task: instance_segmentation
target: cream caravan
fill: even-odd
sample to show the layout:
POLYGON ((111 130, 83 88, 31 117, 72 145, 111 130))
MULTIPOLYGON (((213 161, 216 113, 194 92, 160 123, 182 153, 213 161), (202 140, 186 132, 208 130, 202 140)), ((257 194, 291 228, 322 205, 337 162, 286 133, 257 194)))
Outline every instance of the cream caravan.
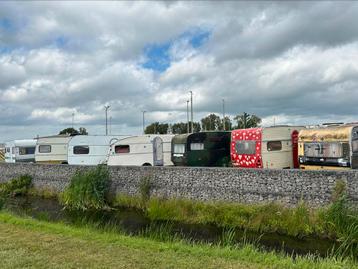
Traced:
POLYGON ((34 162, 35 160, 35 154, 36 140, 32 139, 27 139, 25 140, 16 140, 5 143, 5 162, 9 163, 22 162, 34 162))
POLYGON ((142 136, 134 136, 115 141, 111 143, 110 153, 109 154, 107 164, 111 166, 118 165, 150 166, 154 166, 173 165, 171 161, 171 141, 174 135, 144 135, 142 136))
POLYGON ((358 123, 353 123, 351 124, 322 126, 318 128, 308 129, 300 131, 299 136, 299 160, 301 169, 315 170, 324 169, 328 169, 332 170, 337 169, 358 169, 358 123))
POLYGON ((231 136, 231 157, 233 167, 248 168, 274 168, 279 169, 298 168, 298 132, 305 127, 275 126, 274 127, 256 128, 233 130, 231 136))
POLYGON ((113 136, 91 135, 77 135, 72 138, 69 143, 68 148, 68 164, 73 165, 96 165, 105 163, 109 154, 110 146, 111 141, 116 141, 125 138, 129 136, 113 136))
POLYGON ((55 135, 57 136, 39 137, 37 143, 35 153, 35 159, 36 163, 64 164, 68 164, 68 144, 72 137, 68 135, 55 135))

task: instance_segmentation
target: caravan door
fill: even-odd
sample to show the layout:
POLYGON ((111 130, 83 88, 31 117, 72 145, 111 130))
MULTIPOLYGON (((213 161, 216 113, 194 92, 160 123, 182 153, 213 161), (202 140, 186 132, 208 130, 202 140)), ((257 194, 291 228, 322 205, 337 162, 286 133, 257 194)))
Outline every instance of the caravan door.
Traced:
POLYGON ((153 162, 154 166, 163 166, 164 164, 163 144, 163 142, 162 138, 158 136, 153 139, 153 162))

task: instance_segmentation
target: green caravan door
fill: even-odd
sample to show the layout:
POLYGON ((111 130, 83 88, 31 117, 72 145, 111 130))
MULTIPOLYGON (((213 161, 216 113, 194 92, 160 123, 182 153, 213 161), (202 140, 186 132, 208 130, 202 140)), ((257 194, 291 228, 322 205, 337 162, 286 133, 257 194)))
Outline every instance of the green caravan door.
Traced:
POLYGON ((352 147, 351 164, 351 168, 354 169, 358 169, 358 127, 354 127, 352 130, 352 147))

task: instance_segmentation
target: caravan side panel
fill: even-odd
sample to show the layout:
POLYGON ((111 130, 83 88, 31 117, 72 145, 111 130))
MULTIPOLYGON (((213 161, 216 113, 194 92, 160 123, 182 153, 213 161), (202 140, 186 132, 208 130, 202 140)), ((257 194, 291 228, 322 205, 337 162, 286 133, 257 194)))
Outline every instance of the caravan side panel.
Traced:
POLYGON ((38 163, 62 164, 68 164, 68 143, 72 137, 49 137, 47 138, 39 138, 36 146, 35 155, 35 161, 38 163))

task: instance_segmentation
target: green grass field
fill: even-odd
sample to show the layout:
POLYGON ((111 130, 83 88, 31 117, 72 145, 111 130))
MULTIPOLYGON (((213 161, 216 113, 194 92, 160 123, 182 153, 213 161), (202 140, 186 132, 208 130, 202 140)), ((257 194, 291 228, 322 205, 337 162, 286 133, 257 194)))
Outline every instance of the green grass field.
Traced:
POLYGON ((0 215, 0 254, 1 268, 154 268, 263 268, 358 268, 358 265, 349 260, 337 260, 333 258, 322 259, 311 257, 306 257, 294 259, 277 253, 266 253, 258 250, 251 246, 246 246, 234 248, 193 244, 182 242, 161 242, 140 237, 122 235, 114 232, 106 232, 87 227, 75 227, 57 223, 50 223, 27 218, 22 218, 3 212, 0 215))

